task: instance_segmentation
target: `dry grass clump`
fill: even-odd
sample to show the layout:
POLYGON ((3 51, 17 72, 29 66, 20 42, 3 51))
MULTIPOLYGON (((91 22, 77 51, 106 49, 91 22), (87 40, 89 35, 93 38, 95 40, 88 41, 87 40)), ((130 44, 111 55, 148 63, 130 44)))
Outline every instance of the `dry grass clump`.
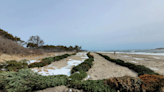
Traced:
POLYGON ((152 92, 159 91, 163 86, 164 88, 164 76, 160 75, 151 75, 146 74, 138 76, 141 77, 139 78, 143 80, 144 84, 142 84, 142 89, 143 87, 146 91, 147 92, 152 92))
POLYGON ((120 77, 116 77, 107 79, 104 81, 105 85, 108 85, 110 87, 116 89, 114 90, 119 90, 121 92, 161 92, 161 91, 164 86, 164 76, 160 75, 157 75, 153 74, 155 75, 143 74, 145 75, 140 75, 139 78, 132 77, 128 76, 120 77))
POLYGON ((106 85, 110 85, 108 86, 115 89, 115 90, 119 90, 121 92, 141 92, 142 90, 141 83, 142 85, 142 80, 139 78, 132 77, 128 76, 123 76, 125 77, 116 77, 108 79, 104 81, 106 85))
POLYGON ((0 53, 10 54, 10 55, 14 54, 25 55, 38 54, 42 54, 43 52, 39 50, 32 50, 32 52, 30 52, 30 49, 25 48, 19 44, 13 41, 0 36, 0 53))

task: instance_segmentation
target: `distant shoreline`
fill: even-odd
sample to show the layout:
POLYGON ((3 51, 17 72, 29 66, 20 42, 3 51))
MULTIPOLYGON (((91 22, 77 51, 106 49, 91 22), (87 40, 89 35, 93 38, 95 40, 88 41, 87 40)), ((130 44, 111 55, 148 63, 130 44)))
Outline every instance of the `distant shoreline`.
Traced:
MULTIPOLYGON (((155 55, 164 56, 164 51, 163 53, 159 53, 147 52, 115 52, 117 53, 130 54, 135 54, 148 55, 155 55)), ((96 51, 99 53, 115 53, 113 52, 107 52, 103 51, 105 52, 101 51, 96 51)))

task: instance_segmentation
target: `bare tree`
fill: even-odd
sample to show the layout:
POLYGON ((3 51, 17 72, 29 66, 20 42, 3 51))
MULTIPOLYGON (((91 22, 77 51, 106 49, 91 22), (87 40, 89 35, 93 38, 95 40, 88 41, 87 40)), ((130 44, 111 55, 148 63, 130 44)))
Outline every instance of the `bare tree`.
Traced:
POLYGON ((81 45, 80 47, 76 45, 74 46, 76 47, 74 47, 77 52, 79 52, 81 49, 81 45))
MULTIPOLYGON (((44 45, 44 41, 38 36, 31 36, 30 39, 29 39, 27 44, 30 44, 28 43, 32 44, 31 43, 34 44, 35 44, 35 48, 36 48, 40 47, 44 45)), ((33 48, 34 48, 34 47, 33 46, 33 48)))

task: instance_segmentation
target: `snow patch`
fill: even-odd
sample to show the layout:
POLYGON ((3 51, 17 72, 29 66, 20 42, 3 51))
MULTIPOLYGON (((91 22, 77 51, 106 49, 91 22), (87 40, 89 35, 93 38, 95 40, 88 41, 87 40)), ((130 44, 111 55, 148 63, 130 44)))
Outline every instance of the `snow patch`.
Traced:
POLYGON ((28 65, 36 62, 40 62, 40 60, 29 60, 31 61, 27 61, 28 65))
POLYGON ((156 59, 162 59, 159 57, 152 57, 156 59))
POLYGON ((152 70, 158 70, 160 69, 154 68, 149 68, 152 70))
POLYGON ((145 60, 142 58, 133 58, 136 60, 145 60))
POLYGON ((3 69, 3 71, 7 69, 3 68, 1 68, 2 71, 3 69))
POLYGON ((128 62, 139 63, 135 61, 134 61, 130 61, 128 62))
POLYGON ((123 55, 125 56, 121 56, 124 57, 131 57, 129 56, 123 55))
POLYGON ((83 80, 88 80, 90 78, 89 74, 86 79, 83 80))
MULTIPOLYGON (((32 69, 34 72, 38 72, 38 75, 39 74, 44 75, 42 76, 55 75, 65 75, 70 76, 71 75, 70 71, 71 71, 70 67, 74 66, 72 65, 76 66, 82 63, 82 61, 83 63, 85 59, 81 60, 83 61, 77 60, 72 60, 71 58, 71 61, 67 61, 67 63, 68 65, 59 69, 54 69, 56 70, 52 69, 45 69, 48 71, 43 71, 43 69, 42 67, 42 71, 40 71, 39 73, 37 69, 32 69)), ((86 53, 81 53, 83 54, 80 53, 80 55, 84 54, 86 55, 86 53)), ((48 66, 53 66, 51 64, 48 66)), ((79 56, 79 53, 77 53, 78 54, 79 56)), ((56 67, 55 66, 55 68, 56 68, 56 67)), ((78 72, 77 71, 77 73, 78 73, 78 72)))

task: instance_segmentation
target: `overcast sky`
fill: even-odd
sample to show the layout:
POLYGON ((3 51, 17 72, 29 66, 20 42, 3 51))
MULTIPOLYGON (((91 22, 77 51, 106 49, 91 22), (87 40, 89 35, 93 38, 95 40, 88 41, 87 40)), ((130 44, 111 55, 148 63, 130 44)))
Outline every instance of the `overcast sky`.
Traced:
POLYGON ((45 44, 72 46, 77 45, 82 46, 82 49, 93 50, 114 50, 137 49, 151 49, 160 47, 164 47, 164 0, 0 0, 0 28, 12 34, 21 38, 22 40, 27 41, 31 35, 32 36, 39 35, 45 42, 45 44))

